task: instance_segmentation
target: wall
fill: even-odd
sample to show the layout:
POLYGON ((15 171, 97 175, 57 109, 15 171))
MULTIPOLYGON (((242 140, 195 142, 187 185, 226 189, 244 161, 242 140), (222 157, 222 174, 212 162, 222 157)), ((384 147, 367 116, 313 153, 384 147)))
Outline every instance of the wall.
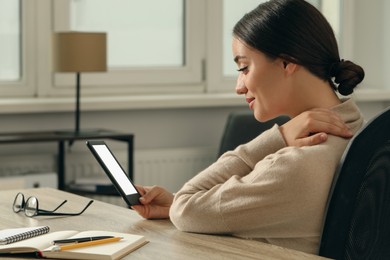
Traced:
MULTIPOLYGON (((222 108, 172 109, 160 109, 96 112, 83 112, 81 116, 81 128, 87 129, 94 128, 104 128, 133 133, 135 137, 135 181, 140 184, 152 185, 154 184, 166 186, 169 190, 176 191, 188 179, 207 166, 215 159, 226 119, 229 112, 244 109, 235 107, 231 108, 224 107, 222 108)), ((57 145, 51 142, 42 144, 31 143, 23 144, 9 144, 0 146, 0 176, 8 175, 31 174, 35 172, 51 172, 56 170, 55 156, 57 145)), ((2 122, 1 132, 53 130, 62 128, 67 129, 74 124, 73 113, 40 113, 36 114, 0 114, 0 122, 2 122)), ((78 143, 67 149, 67 182, 77 177, 96 177, 100 168, 95 161, 91 161, 91 157, 83 141, 78 143)), ((119 142, 107 141, 126 170, 126 146, 119 142)))
MULTIPOLYGON (((190 169, 178 164, 176 168, 169 168, 169 171, 179 171, 171 174, 180 174, 189 178, 212 162, 217 151, 227 117, 230 112, 236 110, 246 110, 247 106, 237 107, 169 109, 161 109, 97 112, 83 112, 81 118, 81 128, 104 128, 133 133, 135 134, 135 158, 139 161, 139 165, 144 164, 149 154, 154 161, 159 158, 158 151, 165 153, 169 150, 172 157, 176 157, 181 152, 175 153, 171 151, 192 151, 205 151, 205 158, 195 153, 203 161, 190 169)), ((55 170, 55 158, 52 154, 56 152, 57 147, 55 143, 35 144, 0 145, 0 174, 4 167, 11 168, 14 163, 24 169, 21 165, 30 159, 50 171, 50 167, 55 170), (39 157, 41 153, 46 156, 39 157), (39 161, 48 161, 43 163, 39 161)), ((46 130, 64 128, 68 129, 73 123, 73 113, 41 113, 39 114, 26 114, 0 115, 1 132, 46 130)), ((381 102, 359 102, 358 104, 367 120, 383 109, 388 104, 381 102)), ((83 142, 78 142, 69 149, 69 154, 89 153, 83 142)), ((170 177, 169 181, 178 183, 169 183, 170 189, 178 189, 186 180, 182 178, 174 178, 170 177)), ((144 178, 138 178, 144 184, 160 184, 165 182, 155 176, 146 183, 144 178)), ((110 144, 113 150, 120 152, 126 149, 121 143, 112 142, 110 144)), ((68 174, 75 176, 78 170, 74 167, 68 169, 68 174)), ((152 175, 159 171, 165 172, 163 168, 157 168, 152 175)), ((137 171, 142 172, 140 168, 136 165, 135 176, 137 171)), ((12 172, 12 174, 19 174, 17 169, 12 172)), ((164 161, 170 161, 165 154, 164 161)), ((81 156, 72 156, 79 158, 81 156)))
MULTIPOLYGON (((236 107, 230 108, 225 107, 221 108, 170 109, 131 110, 125 111, 114 111, 106 112, 102 111, 92 112, 82 112, 81 119, 81 128, 104 128, 134 133, 135 135, 135 149, 149 149, 175 147, 208 146, 213 146, 217 147, 220 139, 227 116, 230 111, 245 109, 236 107)), ((56 129, 70 129, 74 124, 73 113, 41 113, 39 114, 6 114, 0 115, 1 128, 0 132, 25 131, 34 131, 56 129)), ((7 148, 0 147, 0 154, 5 153, 7 154, 15 149, 7 145, 7 148)), ((26 152, 36 150, 35 145, 30 144, 25 147, 26 152)), ((40 150, 45 148, 38 145, 40 150)))

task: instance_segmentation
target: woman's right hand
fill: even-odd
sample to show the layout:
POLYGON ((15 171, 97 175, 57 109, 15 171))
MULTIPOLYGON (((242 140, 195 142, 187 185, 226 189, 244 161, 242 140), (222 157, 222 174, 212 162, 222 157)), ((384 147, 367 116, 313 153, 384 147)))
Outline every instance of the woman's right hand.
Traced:
POLYGON ((140 200, 141 204, 132 206, 130 207, 143 217, 149 219, 158 219, 169 218, 169 210, 171 205, 173 201, 173 194, 161 187, 157 186, 141 186, 137 185, 136 187, 139 192, 141 196, 140 200))
POLYGON ((324 142, 327 140, 328 134, 347 138, 351 138, 353 134, 345 123, 338 114, 329 109, 317 108, 302 113, 290 120, 286 123, 279 127, 279 129, 283 136, 288 146, 307 146, 319 144, 324 142))

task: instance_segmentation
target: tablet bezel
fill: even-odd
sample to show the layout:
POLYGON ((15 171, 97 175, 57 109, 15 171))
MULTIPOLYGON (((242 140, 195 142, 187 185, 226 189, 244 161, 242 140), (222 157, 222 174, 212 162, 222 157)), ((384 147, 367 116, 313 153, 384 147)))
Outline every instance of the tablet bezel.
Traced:
POLYGON ((101 166, 106 174, 109 178, 126 203, 130 206, 140 204, 139 199, 141 196, 132 181, 126 173, 121 165, 114 155, 113 153, 105 142, 101 140, 87 140, 86 143, 87 146, 101 166), (108 150, 110 154, 121 169, 126 178, 136 191, 138 193, 130 194, 125 194, 125 193, 119 184, 115 177, 111 172, 99 154, 94 147, 94 145, 104 145, 108 150))

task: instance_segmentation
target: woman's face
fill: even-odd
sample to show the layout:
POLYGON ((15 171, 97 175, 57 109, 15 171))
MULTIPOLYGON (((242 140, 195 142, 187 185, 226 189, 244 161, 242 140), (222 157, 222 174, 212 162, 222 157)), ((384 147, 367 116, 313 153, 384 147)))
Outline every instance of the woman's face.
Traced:
POLYGON ((250 108, 254 111, 255 118, 259 121, 266 121, 282 114, 287 114, 289 103, 290 89, 288 86, 285 74, 286 63, 280 58, 275 59, 271 59, 261 52, 247 46, 237 38, 233 38, 233 42, 232 46, 234 59, 238 67, 239 73, 237 80, 236 93, 245 96, 250 108))

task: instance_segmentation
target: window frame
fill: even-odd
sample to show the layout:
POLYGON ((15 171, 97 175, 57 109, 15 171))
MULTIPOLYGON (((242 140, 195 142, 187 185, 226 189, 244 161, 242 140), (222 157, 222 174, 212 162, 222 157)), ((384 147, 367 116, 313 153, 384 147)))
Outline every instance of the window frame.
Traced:
MULTIPOLYGON (((184 5, 186 14, 185 17, 184 39, 185 43, 185 58, 186 64, 182 67, 155 67, 123 69, 110 70, 104 73, 81 73, 81 83, 83 95, 87 96, 98 95, 149 94, 188 93, 202 93, 204 89, 203 61, 205 49, 204 38, 205 18, 200 14, 204 14, 205 0, 191 1, 185 0, 184 5)), ((51 68, 53 59, 52 54, 52 47, 50 43, 41 43, 49 51, 47 58, 50 62, 43 67, 41 76, 47 75, 40 85, 40 95, 47 96, 60 96, 67 95, 74 93, 75 75, 71 73, 54 73, 51 68)), ((69 20, 70 0, 55 0, 51 6, 53 17, 50 22, 54 32, 69 30, 69 20)), ((50 37, 51 31, 47 32, 48 27, 41 33, 46 35, 46 38, 50 37)))
POLYGON ((20 73, 20 79, 16 81, 0 81, 0 89, 2 97, 24 97, 33 96, 36 92, 35 86, 36 76, 34 70, 30 69, 34 67, 34 63, 36 59, 36 43, 35 45, 36 36, 34 35, 34 31, 35 27, 34 20, 36 9, 36 5, 35 0, 29 1, 19 1, 20 7, 21 22, 20 25, 20 58, 21 62, 20 73))
MULTIPOLYGON (((234 93, 235 77, 223 77, 223 61, 223 55, 221 47, 223 43, 222 30, 222 0, 186 0, 187 19, 186 30, 186 41, 192 48, 188 47, 186 59, 191 61, 185 69, 170 71, 169 76, 163 75, 161 71, 150 69, 142 71, 135 69, 129 72, 128 79, 131 83, 110 84, 113 82, 94 87, 95 82, 101 83, 101 74, 82 74, 82 96, 92 110, 102 110, 106 107, 110 109, 127 109, 146 108, 145 100, 153 100, 153 107, 200 107, 232 105, 237 106, 240 101, 234 93), (165 80, 156 80, 148 83, 141 80, 150 78, 151 73, 154 79, 162 78, 165 80), (183 73, 190 77, 178 76, 183 73), (176 82, 168 81, 174 77, 176 82), (116 101, 120 97, 121 102, 116 101)), ((75 87, 75 75, 60 75, 60 84, 54 84, 55 79, 52 69, 52 56, 51 41, 53 34, 55 9, 64 20, 64 12, 54 8, 54 4, 69 4, 69 0, 19 0, 21 4, 22 24, 21 36, 23 40, 21 44, 22 60, 21 77, 19 81, 12 82, 0 81, 0 87, 2 103, 1 108, 2 113, 62 111, 69 111, 73 109, 75 87)), ((354 22, 356 18, 354 0, 343 0, 341 20, 342 26, 341 31, 343 38, 339 45, 341 58, 353 60, 355 32, 354 22)), ((390 99, 390 92, 386 89, 378 89, 368 85, 362 89, 357 89, 355 96, 357 100, 372 101, 386 101, 390 99)), ((115 82, 116 75, 111 78, 115 82)))
POLYGON ((207 61, 207 92, 212 93, 225 93, 229 91, 229 85, 232 92, 235 86, 235 77, 224 77, 223 72, 223 29, 223 10, 222 6, 223 4, 223 0, 215 0, 207 2, 207 10, 214 10, 211 12, 209 12, 210 19, 213 18, 214 19, 213 23, 208 24, 207 37, 207 49, 206 53, 207 61))

